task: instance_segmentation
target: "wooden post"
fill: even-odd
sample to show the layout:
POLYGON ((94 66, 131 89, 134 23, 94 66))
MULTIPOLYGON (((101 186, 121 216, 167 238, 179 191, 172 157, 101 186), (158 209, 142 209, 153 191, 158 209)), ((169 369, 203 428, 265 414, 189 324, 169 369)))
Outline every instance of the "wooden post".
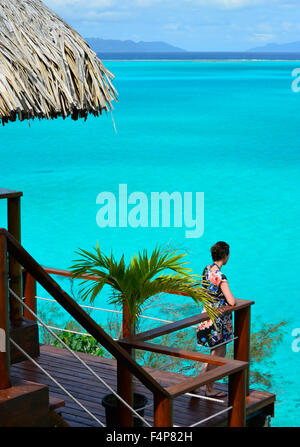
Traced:
MULTIPOLYGON (((125 368, 121 361, 117 361, 117 384, 118 394, 133 408, 133 379, 132 375, 126 367, 125 368)), ((131 411, 125 406, 119 402, 119 422, 121 427, 133 427, 133 415, 131 411)), ((134 331, 130 323, 130 316, 127 304, 124 301, 123 308, 123 320, 122 324, 123 334, 123 338, 133 335, 134 331)), ((133 349, 129 347, 125 348, 129 355, 133 357, 133 349)))
MULTIPOLYGON (((251 309, 250 305, 247 307, 242 309, 235 312, 234 325, 234 336, 238 338, 234 342, 234 359, 244 361, 250 363, 250 329, 251 309)), ((246 395, 249 395, 249 365, 246 371, 246 395)))
POLYGON ((170 399, 163 395, 159 393, 154 393, 154 426, 157 427, 172 427, 173 425, 172 399, 170 399))
MULTIPOLYGON (((12 234, 16 238, 18 242, 21 242, 21 218, 20 201, 20 197, 9 197, 7 201, 8 225, 8 232, 12 234)), ((20 298, 22 293, 21 286, 21 277, 22 277, 20 264, 10 255, 9 262, 10 287, 20 298)), ((21 319, 23 314, 22 304, 12 296, 10 296, 10 318, 13 323, 21 319)))
POLYGON ((245 427, 246 425, 246 368, 229 376, 229 387, 228 385, 229 392, 228 401, 228 405, 233 407, 230 411, 228 417, 228 423, 229 427, 245 427))
MULTIPOLYGON (((24 302, 36 315, 37 313, 36 289, 36 281, 28 272, 24 271, 23 274, 23 290, 24 302)), ((32 321, 36 322, 36 318, 24 307, 24 318, 26 318, 32 321)))
POLYGON ((9 335, 9 326, 8 303, 8 273, 7 250, 7 243, 5 235, 0 234, 0 389, 5 389, 11 387, 10 376, 10 358, 9 335))
MULTIPOLYGON (((126 367, 125 368, 121 361, 117 361, 117 391, 120 396, 133 408, 133 396, 132 375, 126 367)), ((119 401, 119 421, 120 427, 133 427, 133 413, 124 405, 119 401)), ((128 352, 130 356, 131 348, 127 349, 125 348, 128 352)))

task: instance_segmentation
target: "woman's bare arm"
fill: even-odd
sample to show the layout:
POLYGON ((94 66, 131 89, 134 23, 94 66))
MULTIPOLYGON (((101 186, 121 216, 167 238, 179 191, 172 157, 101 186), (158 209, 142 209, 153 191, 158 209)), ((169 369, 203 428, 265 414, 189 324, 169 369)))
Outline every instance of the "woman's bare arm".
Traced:
POLYGON ((227 281, 222 281, 221 285, 221 289, 225 297, 225 298, 229 305, 234 306, 236 303, 235 299, 230 289, 227 281))

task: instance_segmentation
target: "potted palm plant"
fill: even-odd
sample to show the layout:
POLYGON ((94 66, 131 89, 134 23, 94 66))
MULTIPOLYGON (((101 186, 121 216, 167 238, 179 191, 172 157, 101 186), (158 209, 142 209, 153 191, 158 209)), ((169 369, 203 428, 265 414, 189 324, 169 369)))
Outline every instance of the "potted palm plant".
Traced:
MULTIPOLYGON (((109 302, 123 306, 123 337, 135 334, 135 327, 144 306, 148 299, 159 294, 169 292, 184 293, 191 297, 196 303, 204 305, 211 319, 215 321, 216 311, 209 305, 213 300, 206 290, 200 286, 201 276, 191 274, 191 270, 184 261, 185 253, 181 253, 177 250, 155 248, 150 255, 144 250, 131 258, 128 264, 125 263, 124 254, 118 262, 113 255, 107 256, 100 250, 98 242, 96 247, 92 253, 81 249, 77 253, 81 257, 76 260, 71 268, 73 278, 82 278, 86 275, 95 276, 95 281, 83 279, 80 284, 80 293, 83 300, 88 299, 92 303, 106 284, 111 286, 112 291, 109 302)), ((131 402, 139 399, 141 407, 145 407, 145 403, 131 391, 131 402)), ((103 402, 112 402, 113 398, 106 396, 103 402)), ((131 355, 134 355, 134 351, 130 350, 131 355)), ((107 420, 107 425, 111 424, 107 420)))

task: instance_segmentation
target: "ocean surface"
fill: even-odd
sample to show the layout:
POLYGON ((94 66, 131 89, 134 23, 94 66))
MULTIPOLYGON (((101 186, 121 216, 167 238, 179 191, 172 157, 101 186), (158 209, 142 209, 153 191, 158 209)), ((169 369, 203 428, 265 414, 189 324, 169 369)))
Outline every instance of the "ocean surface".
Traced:
POLYGON ((182 60, 221 61, 225 61, 267 60, 274 61, 291 60, 300 60, 300 52, 254 52, 256 51, 248 52, 191 52, 185 51, 187 52, 171 52, 167 53, 163 52, 154 52, 156 53, 148 52, 137 52, 119 53, 115 52, 97 53, 102 60, 182 60))
MULTIPOLYGON (((264 324, 286 321, 283 341, 261 370, 274 375, 272 391, 278 393, 273 426, 300 426, 300 353, 292 350, 292 330, 300 327, 299 272, 299 231, 300 209, 299 167, 300 161, 300 94, 292 91, 292 71, 300 66, 300 57, 298 61, 229 61, 207 62, 195 60, 167 61, 106 61, 105 65, 115 74, 115 85, 120 95, 112 113, 83 121, 61 120, 11 123, 1 128, 1 186, 22 191, 22 242, 26 249, 44 266, 68 268, 76 256, 74 252, 79 248, 91 250, 98 240, 103 251, 109 254, 112 249, 117 258, 124 253, 126 258, 144 248, 152 249, 157 244, 187 250, 192 271, 201 274, 204 266, 210 262, 210 247, 219 240, 227 241, 231 248, 230 260, 223 270, 236 297, 255 301, 252 311, 252 324, 259 329, 264 324), (98 194, 105 191, 114 193, 118 204, 119 184, 127 184, 128 194, 142 191, 149 199, 152 192, 193 192, 204 192, 204 234, 199 238, 186 238, 185 228, 148 227, 100 228, 95 218, 100 207, 96 202, 98 194)), ((63 324, 66 317, 50 313, 49 303, 40 302, 40 308, 57 324, 63 324)), ((97 298, 96 304, 107 308, 107 290, 97 298)), ((5 201, 0 204, 0 224, 5 227, 5 201)), ((103 322, 103 313, 94 313, 96 321, 103 322)), ((70 280, 63 280, 62 285, 70 291, 70 280)), ((39 290, 41 297, 47 294, 39 290)))

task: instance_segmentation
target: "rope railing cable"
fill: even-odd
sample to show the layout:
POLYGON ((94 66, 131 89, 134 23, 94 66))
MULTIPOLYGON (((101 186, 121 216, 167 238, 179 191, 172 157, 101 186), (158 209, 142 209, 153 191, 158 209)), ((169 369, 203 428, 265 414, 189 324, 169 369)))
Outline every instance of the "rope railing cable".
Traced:
MULTIPOLYGON (((207 396, 199 395, 191 393, 185 393, 187 396, 215 402, 220 403, 225 403, 225 401, 220 399, 215 399, 207 396)), ((122 314, 122 312, 120 311, 84 305, 79 305, 84 308, 88 308, 94 310, 98 310, 110 312, 115 313, 122 314)), ((51 326, 47 326, 47 330, 49 328, 60 331, 64 331, 80 335, 91 336, 90 334, 73 331, 66 329, 51 326)), ((167 323, 172 323, 174 321, 161 319, 153 317, 145 316, 141 315, 142 318, 150 319, 159 321, 167 323)), ((224 345, 228 344, 239 338, 238 337, 234 337, 229 340, 219 344, 218 347, 224 345)), ((36 296, 37 299, 48 301, 57 303, 56 301, 51 299, 42 297, 36 296)), ((216 347, 212 347, 200 351, 203 352, 209 352, 216 347)), ((145 423, 147 423, 141 416, 137 414, 145 423)), ((142 408, 143 409, 153 405, 152 404, 142 408)), ((216 416, 212 415, 209 419, 216 416)), ((67 345, 65 347, 70 350, 67 345)), ((25 304, 22 300, 22 304, 25 305, 25 304)), ((84 365, 88 368, 89 370, 88 365, 84 365)), ((58 336, 60 342, 62 341, 58 336)), ((226 409, 221 411, 228 411, 226 409)), ((70 352, 74 355, 73 351, 70 352)), ((196 326, 190 326, 193 327, 198 327, 196 326)), ((134 411, 131 407, 129 408, 134 411)), ((82 359, 78 358, 80 361, 82 359)), ((31 311, 31 309, 28 310, 31 311)))
MULTIPOLYGON (((225 403, 225 401, 220 399, 217 399, 206 396, 190 393, 185 393, 187 396, 201 399, 221 403, 225 403)), ((91 337, 92 337, 92 335, 87 333, 84 333, 67 329, 63 328, 60 328, 52 326, 48 326, 48 328, 59 331, 64 332, 91 337)), ((237 339, 239 337, 235 337, 231 339, 218 345, 218 347, 224 345, 228 344, 232 342, 237 339)), ((202 350, 201 351, 202 353, 206 352, 210 352, 212 350, 216 348, 217 347, 213 347, 202 350)), ((47 300, 49 299, 43 298, 39 298, 47 300)), ((55 300, 50 300, 48 301, 52 301, 55 302, 55 300)), ((89 306, 82 306, 85 307, 91 307, 89 306)), ((105 309, 98 309, 101 310, 107 310, 105 309)), ((40 323, 39 326, 43 326, 40 323)), ((114 339, 115 341, 119 339, 114 339)), ((155 371, 159 369, 158 367, 155 371)), ((168 321, 166 320, 161 320, 164 321, 168 321)))
POLYGON ((113 394, 136 416, 143 421, 146 425, 151 426, 142 416, 138 413, 123 399, 113 389, 85 362, 73 351, 69 348, 67 344, 50 329, 38 316, 34 311, 27 306, 24 302, 13 290, 9 288, 10 293, 38 320, 41 324, 46 329, 77 359, 80 363, 84 365, 87 370, 92 373, 97 380, 98 380, 113 394))
POLYGON ((229 344, 230 343, 239 338, 237 336, 232 338, 231 339, 216 345, 212 347, 206 348, 208 349, 201 350, 202 353, 207 352, 209 352, 223 345, 229 344))
MULTIPOLYGON (((48 328, 51 329, 63 332, 66 332, 78 335, 89 336, 87 337, 92 337, 92 335, 88 333, 86 333, 70 330, 65 328, 61 328, 53 326, 47 325, 48 328)), ((38 326, 43 327, 42 324, 38 323, 38 326)))
MULTIPOLYGON (((185 393, 187 396, 205 400, 215 402, 221 403, 225 403, 225 401, 224 400, 212 398, 207 396, 199 395, 192 393, 185 393)), ((75 334, 87 336, 92 337, 91 334, 74 331, 68 329, 60 328, 52 326, 47 326, 50 328, 54 330, 63 331, 75 334)), ((81 307, 86 308, 105 311, 110 312, 118 313, 123 314, 121 313, 123 312, 114 310, 101 308, 90 306, 85 305, 81 305, 81 307)), ((165 320, 154 318, 155 317, 144 316, 144 318, 152 319, 168 323, 173 323, 173 321, 169 320, 165 320)), ((218 347, 224 345, 228 344, 237 339, 239 338, 235 337, 218 345, 218 347)), ((56 303, 56 301, 48 298, 40 297, 36 296, 37 299, 54 302, 56 303)), ((201 350, 201 352, 209 352, 214 349, 215 349, 215 347, 211 347, 204 350, 201 350)), ((195 327, 197 326, 193 326, 191 327, 195 327)), ((113 339, 116 340, 118 339, 113 339)))
POLYGON ((189 426, 190 427, 195 427, 216 417, 226 412, 230 411, 233 407, 231 406, 228 407, 210 416, 195 423, 189 426))
MULTIPOLYGON (((91 306, 80 304, 81 307, 84 308, 95 310, 105 311, 107 312, 116 313, 121 315, 123 311, 119 311, 110 309, 102 308, 91 306)), ((162 322, 169 323, 173 323, 174 321, 162 319, 154 317, 147 316, 145 315, 141 315, 140 317, 145 319, 149 319, 162 322)), ((49 298, 42 297, 36 296, 36 298, 42 300, 56 303, 58 302, 49 298)))
POLYGON ((225 401, 220 399, 213 398, 208 396, 193 394, 195 393, 185 393, 184 395, 195 398, 197 398, 209 401, 220 403, 225 403, 225 401))
MULTIPOLYGON (((94 337, 91 334, 87 333, 80 332, 67 329, 63 328, 59 328, 54 326, 47 325, 48 328, 62 332, 73 333, 71 334, 81 335, 89 337, 94 337)), ((39 323, 38 322, 38 326, 42 327, 43 326, 39 323)), ((119 339, 114 339, 112 340, 116 341, 119 339)))
POLYGON ((10 338, 10 342, 13 345, 29 360, 38 368, 48 377, 66 394, 77 404, 92 418, 100 425, 105 428, 105 424, 104 424, 95 416, 79 401, 62 385, 49 373, 37 362, 17 344, 14 340, 10 338))

